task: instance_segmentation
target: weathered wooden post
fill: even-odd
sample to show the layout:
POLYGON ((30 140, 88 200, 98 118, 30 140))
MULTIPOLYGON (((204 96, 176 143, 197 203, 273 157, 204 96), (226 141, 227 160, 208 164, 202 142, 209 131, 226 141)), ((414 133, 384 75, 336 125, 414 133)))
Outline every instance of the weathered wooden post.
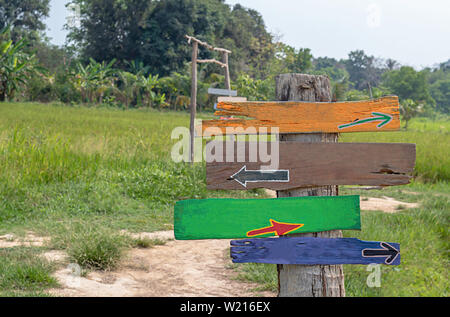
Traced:
POLYGON ((193 40, 192 59, 192 74, 191 72, 192 80, 191 92, 190 113, 190 161, 194 163, 194 151, 195 129, 196 108, 197 100, 197 69, 198 47, 198 42, 193 40))
MULTIPOLYGON (((279 297, 345 297, 343 265, 278 265, 279 285, 279 297)), ((332 96, 329 79, 324 76, 317 76, 302 74, 283 74, 276 77, 276 99, 282 101, 331 102, 332 96)), ((277 197, 328 196, 338 196, 338 186, 324 186, 322 187, 316 187, 302 188, 291 190, 277 191, 277 197)), ((309 143, 314 142, 338 142, 338 133, 310 133, 306 134, 298 133, 280 135, 280 142, 287 141, 292 141, 309 143)), ((338 238, 342 237, 342 231, 337 230, 317 233, 308 233, 295 235, 302 236, 332 238, 338 238)))
POLYGON ((192 55, 192 69, 191 76, 192 76, 191 85, 190 119, 190 160, 193 164, 195 157, 194 149, 195 131, 195 122, 197 110, 197 80, 198 82, 197 73, 197 63, 214 63, 226 69, 225 78, 227 90, 230 90, 230 78, 228 60, 228 55, 231 54, 231 51, 221 48, 214 47, 205 42, 203 42, 194 37, 185 34, 185 38, 188 40, 188 44, 192 42, 193 46, 192 55), (223 63, 214 59, 198 59, 198 53, 199 45, 201 45, 212 51, 216 51, 223 54, 223 59, 225 62, 223 63))
POLYGON ((224 52, 223 54, 223 58, 222 63, 226 65, 225 70, 225 87, 227 90, 231 90, 231 84, 229 66, 229 59, 228 52, 224 52))

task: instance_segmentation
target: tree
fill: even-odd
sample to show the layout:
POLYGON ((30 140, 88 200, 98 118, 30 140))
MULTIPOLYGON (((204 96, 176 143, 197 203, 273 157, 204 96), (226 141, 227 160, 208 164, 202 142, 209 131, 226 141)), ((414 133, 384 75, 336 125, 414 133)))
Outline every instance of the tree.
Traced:
MULTIPOLYGON (((267 75, 267 63, 273 58, 274 50, 271 34, 267 30, 259 12, 236 5, 232 8, 221 0, 163 0, 159 1, 123 0, 72 0, 70 4, 80 7, 80 27, 67 25, 69 44, 79 48, 80 56, 86 61, 92 58, 98 61, 108 61, 114 58, 122 62, 117 67, 130 71, 123 61, 136 60, 149 67, 149 72, 163 77, 184 70, 184 65, 190 61, 191 49, 184 36, 188 33, 215 46, 227 48, 233 52, 230 56, 231 74, 234 79, 242 71, 249 72, 249 75, 262 77, 267 75)), ((199 57, 205 59, 213 58, 220 59, 220 54, 202 49, 199 57)), ((208 65, 205 69, 205 77, 219 70, 217 65, 208 65)))
POLYGON ((441 112, 446 114, 450 114, 450 75, 449 78, 435 81, 430 87, 430 91, 432 98, 436 101, 436 105, 435 109, 441 112))
POLYGON ((385 66, 387 70, 391 71, 399 68, 400 66, 400 65, 396 60, 389 58, 385 60, 385 66))
POLYGON ((295 49, 295 48, 288 45, 282 43, 278 43, 276 55, 281 61, 285 69, 285 72, 298 73, 305 73, 312 68, 312 61, 313 57, 310 49, 306 48, 295 49))
POLYGON ((387 72, 383 76, 383 85, 392 93, 396 95, 401 99, 411 99, 416 102, 421 103, 426 103, 432 105, 436 104, 430 94, 429 87, 427 80, 427 76, 425 71, 417 71, 413 68, 408 66, 404 66, 399 69, 387 72))
POLYGON ((141 25, 143 18, 155 1, 129 0, 71 0, 67 5, 74 6, 80 9, 80 26, 66 24, 65 27, 69 32, 67 37, 69 46, 80 53, 81 58, 86 62, 91 58, 99 62, 106 61, 108 62, 114 59, 119 61, 119 66, 126 67, 121 63, 124 61, 139 60, 142 30, 141 25))
POLYGON ((0 101, 12 100, 14 97, 16 92, 21 84, 25 85, 32 75, 38 72, 37 60, 34 55, 31 55, 25 52, 27 42, 24 38, 14 43, 10 37, 10 28, 6 28, 0 32, 0 101))
POLYGON ((357 50, 349 53, 349 56, 347 60, 343 61, 350 76, 350 80, 353 84, 356 89, 360 90, 365 89, 370 86, 377 86, 380 82, 382 70, 376 66, 377 62, 375 57, 366 55, 363 50, 357 50))
POLYGON ((241 96, 246 97, 252 101, 260 101, 272 99, 273 100, 275 96, 274 86, 269 84, 273 81, 271 79, 263 80, 256 80, 245 74, 241 74, 236 81, 234 88, 238 90, 241 96))
POLYGON ((400 111, 402 116, 402 120, 405 121, 405 130, 407 130, 408 126, 410 120, 415 117, 422 112, 423 112, 424 107, 422 106, 424 105, 410 99, 406 99, 401 102, 400 109, 400 111))
POLYGON ((428 68, 424 70, 428 79, 428 82, 430 86, 430 93, 432 97, 436 102, 435 109, 440 112, 448 114, 450 113, 450 60, 440 64, 438 68, 432 69, 428 68))
POLYGON ((39 39, 46 26, 43 20, 49 16, 49 4, 50 0, 0 0, 0 30, 10 25, 11 31, 11 39, 15 42, 22 38, 27 38, 31 43, 39 39))
POLYGON ((232 9, 230 13, 225 16, 224 33, 216 35, 216 45, 230 49, 233 53, 230 56, 231 77, 235 80, 239 74, 244 72, 258 79, 264 79, 271 75, 269 64, 274 60, 276 50, 273 40, 273 36, 267 31, 264 21, 260 13, 255 10, 245 8, 237 3, 232 9))

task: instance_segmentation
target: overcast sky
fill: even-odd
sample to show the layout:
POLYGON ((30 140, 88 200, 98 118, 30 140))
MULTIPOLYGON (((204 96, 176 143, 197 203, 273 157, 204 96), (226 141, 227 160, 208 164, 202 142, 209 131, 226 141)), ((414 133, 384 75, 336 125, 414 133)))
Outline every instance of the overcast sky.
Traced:
MULTIPOLYGON (((363 49, 367 54, 382 58, 393 58, 404 64, 420 68, 441 63, 450 59, 450 1, 446 0, 292 0, 226 0, 226 3, 233 5, 239 3, 245 7, 252 8, 261 13, 269 31, 281 37, 282 41, 297 48, 303 47, 310 48, 315 57, 324 56, 333 57, 338 59, 346 57, 351 50, 363 49)), ((65 5, 68 0, 51 0, 51 17, 46 21, 50 30, 47 33, 55 44, 64 44, 66 34, 62 29, 68 15, 65 5)))

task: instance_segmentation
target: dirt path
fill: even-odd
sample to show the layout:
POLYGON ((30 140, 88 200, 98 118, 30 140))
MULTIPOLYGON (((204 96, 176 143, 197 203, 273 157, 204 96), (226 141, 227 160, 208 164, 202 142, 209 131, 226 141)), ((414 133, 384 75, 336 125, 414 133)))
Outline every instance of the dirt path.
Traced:
MULTIPOLYGON (((55 274, 63 288, 51 290, 52 294, 58 296, 95 297, 200 297, 234 297, 275 296, 276 294, 268 292, 256 293, 250 290, 258 285, 254 285, 235 280, 237 273, 230 268, 231 262, 228 254, 229 246, 229 240, 185 241, 170 240, 164 245, 148 249, 135 249, 130 252, 127 259, 119 269, 113 272, 93 272, 84 277, 74 275, 70 267, 59 271, 55 274)), ((162 232, 154 234, 141 234, 151 238, 173 238, 173 232, 162 232)))
MULTIPOLYGON (((362 197, 360 199, 360 209, 366 211, 382 211, 386 213, 395 213, 407 209, 415 208, 419 207, 419 203, 407 203, 395 200, 394 198, 383 196, 382 198, 362 197)), ((267 190, 268 197, 276 198, 276 192, 274 191, 267 190)))
POLYGON ((385 196, 381 198, 361 198, 361 210, 382 211, 386 213, 395 213, 406 209, 410 209, 419 207, 419 203, 407 203, 398 201, 393 198, 387 197, 385 196))

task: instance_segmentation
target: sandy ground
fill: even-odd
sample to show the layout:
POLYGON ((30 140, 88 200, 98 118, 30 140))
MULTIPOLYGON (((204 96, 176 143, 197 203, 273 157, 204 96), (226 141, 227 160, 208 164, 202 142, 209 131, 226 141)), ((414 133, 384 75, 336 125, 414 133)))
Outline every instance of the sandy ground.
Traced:
MULTIPOLYGON (((276 296, 276 293, 252 291, 257 285, 236 280, 237 273, 231 267, 231 260, 228 253, 231 240, 175 241, 173 231, 152 233, 142 233, 140 236, 156 239, 166 240, 166 244, 148 249, 134 249, 130 251, 120 267, 113 272, 93 272, 83 275, 77 265, 68 263, 66 254, 62 251, 50 251, 42 255, 50 261, 58 262, 62 268, 54 274, 62 286, 49 292, 55 296, 74 297, 255 297, 260 296, 269 297, 276 296)), ((388 197, 381 198, 361 198, 361 210, 379 210, 390 213, 417 207, 417 204, 400 202, 388 197)), ((49 238, 35 236, 31 231, 23 239, 17 239, 12 235, 0 236, 0 248, 5 248, 19 246, 43 246, 49 238)))
POLYGON ((39 237, 35 235, 35 234, 31 232, 27 232, 24 238, 18 238, 11 234, 8 234, 0 236, 0 248, 11 248, 19 246, 23 246, 30 247, 34 246, 38 247, 44 245, 48 240, 49 242, 49 238, 45 237, 39 237))
POLYGON ((231 261, 227 253, 229 249, 229 240, 182 241, 174 241, 173 230, 168 232, 142 233, 141 236, 168 240, 165 245, 157 246, 150 249, 133 249, 119 269, 113 272, 93 272, 84 277, 78 276, 77 268, 71 265, 59 271, 55 275, 63 287, 59 289, 50 290, 52 294, 58 296, 99 297, 234 297, 275 296, 275 294, 267 292, 257 293, 250 291, 258 285, 241 282, 235 279, 237 273, 230 268, 231 261))
MULTIPOLYGON (((388 213, 395 213, 407 209, 416 208, 420 205, 417 203, 407 203, 398 201, 393 198, 384 196, 381 198, 375 198, 361 197, 360 206, 361 210, 370 211, 382 211, 388 213)), ((270 197, 276 198, 276 191, 266 191, 270 197)))
POLYGON ((388 213, 395 213, 407 209, 416 208, 420 205, 417 203, 409 203, 401 202, 389 197, 385 197, 379 198, 368 198, 362 197, 360 207, 361 205, 361 210, 376 211, 382 211, 388 213))

